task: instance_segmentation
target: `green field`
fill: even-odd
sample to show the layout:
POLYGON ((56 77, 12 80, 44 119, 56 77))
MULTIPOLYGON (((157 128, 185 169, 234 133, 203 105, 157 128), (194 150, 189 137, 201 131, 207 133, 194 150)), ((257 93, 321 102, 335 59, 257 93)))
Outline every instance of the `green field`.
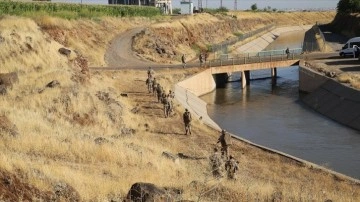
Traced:
POLYGON ((155 7, 147 6, 139 6, 117 5, 95 5, 73 4, 58 3, 42 2, 22 2, 4 1, 0 1, 0 15, 10 15, 25 16, 29 17, 41 15, 47 15, 59 17, 68 19, 87 18, 92 18, 105 16, 120 17, 129 17, 138 16, 151 17, 161 15, 160 9, 155 7))

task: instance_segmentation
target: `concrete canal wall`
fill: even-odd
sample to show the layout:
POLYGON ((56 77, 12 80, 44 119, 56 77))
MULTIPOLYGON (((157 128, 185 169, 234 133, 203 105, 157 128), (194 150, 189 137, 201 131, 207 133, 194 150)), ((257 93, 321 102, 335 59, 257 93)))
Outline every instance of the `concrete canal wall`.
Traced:
POLYGON ((308 93, 307 95, 302 98, 303 102, 316 111, 340 123, 348 126, 357 130, 360 130, 360 91, 339 83, 333 79, 329 78, 324 75, 314 71, 308 68, 300 61, 299 72, 299 90, 308 93))

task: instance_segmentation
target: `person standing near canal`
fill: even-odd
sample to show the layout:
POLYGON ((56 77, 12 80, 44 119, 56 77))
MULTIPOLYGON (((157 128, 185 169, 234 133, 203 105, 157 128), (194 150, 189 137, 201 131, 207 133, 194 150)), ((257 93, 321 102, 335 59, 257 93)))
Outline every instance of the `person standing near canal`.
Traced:
POLYGON ((288 46, 286 50, 285 51, 285 52, 287 56, 287 58, 288 60, 290 56, 290 52, 288 46))
POLYGON ((192 118, 191 113, 187 110, 189 109, 185 109, 185 111, 183 115, 183 119, 185 127, 185 135, 191 134, 191 124, 192 118))
POLYGON ((231 136, 230 134, 226 132, 227 131, 223 129, 221 132, 221 134, 217 142, 221 144, 221 150, 222 158, 226 160, 227 159, 228 159, 229 150, 228 152, 229 147, 231 144, 231 136))
POLYGON ((186 58, 184 53, 181 58, 182 64, 183 64, 183 68, 187 67, 186 66, 186 58))

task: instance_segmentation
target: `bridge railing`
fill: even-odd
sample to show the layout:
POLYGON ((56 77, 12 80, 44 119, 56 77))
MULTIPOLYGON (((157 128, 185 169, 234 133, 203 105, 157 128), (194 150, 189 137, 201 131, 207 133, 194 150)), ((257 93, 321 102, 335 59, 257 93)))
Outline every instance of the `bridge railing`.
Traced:
POLYGON ((250 53, 246 53, 233 55, 229 55, 227 54, 221 55, 219 59, 215 59, 208 61, 206 61, 205 66, 208 67, 224 66, 233 65, 249 64, 254 63, 268 62, 277 61, 294 60, 301 59, 303 55, 302 56, 302 51, 301 47, 296 49, 290 49, 290 51, 289 55, 285 54, 285 50, 275 50, 265 51, 250 53))

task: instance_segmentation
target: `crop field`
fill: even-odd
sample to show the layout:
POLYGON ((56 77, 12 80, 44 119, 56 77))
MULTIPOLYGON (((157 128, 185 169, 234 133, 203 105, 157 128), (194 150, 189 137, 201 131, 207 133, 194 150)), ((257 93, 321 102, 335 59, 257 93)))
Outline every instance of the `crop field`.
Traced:
POLYGON ((60 3, 40 2, 32 2, 4 1, 0 1, 0 15, 13 15, 30 17, 34 16, 43 15, 49 15, 63 18, 68 19, 89 18, 93 18, 105 16, 118 17, 131 17, 138 16, 151 17, 156 16, 162 14, 158 8, 149 6, 139 6, 117 5, 95 5, 73 4, 60 3))

